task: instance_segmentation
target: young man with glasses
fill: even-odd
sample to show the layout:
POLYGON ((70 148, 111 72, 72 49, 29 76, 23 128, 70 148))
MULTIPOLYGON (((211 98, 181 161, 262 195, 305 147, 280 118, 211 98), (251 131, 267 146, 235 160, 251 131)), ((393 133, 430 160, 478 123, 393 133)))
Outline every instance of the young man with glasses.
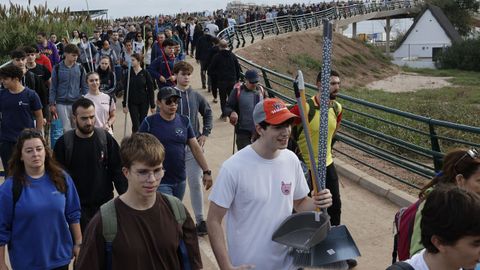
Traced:
MULTIPOLYGON (((164 147, 153 135, 144 133, 134 133, 131 137, 127 137, 122 141, 120 151, 123 173, 128 180, 128 188, 126 192, 118 197, 113 202, 118 226, 112 246, 111 257, 111 269, 185 269, 185 260, 188 260, 191 270, 202 269, 201 257, 194 222, 185 208, 185 220, 181 226, 176 219, 177 217, 169 199, 156 191, 164 175, 164 161, 166 152, 164 147), (188 256, 181 252, 183 247, 188 256)), ((99 212, 92 220, 84 235, 81 253, 76 266, 77 270, 92 270, 109 269, 105 267, 107 260, 102 222, 103 216, 99 212)), ((176 207, 185 207, 178 201, 176 207)))
POLYGON ((229 117, 231 124, 235 127, 236 143, 237 149, 240 150, 252 143, 255 134, 255 126, 252 115, 255 105, 266 97, 266 94, 262 87, 258 83, 260 79, 256 70, 249 70, 245 72, 245 83, 237 83, 233 88, 228 97, 224 115, 229 117))
POLYGON ((291 130, 291 125, 296 116, 289 111, 281 100, 273 98, 268 98, 258 103, 254 108, 253 115, 255 130, 260 136, 253 144, 242 149, 223 163, 209 199, 211 201, 207 220, 210 242, 218 263, 221 269, 263 269, 288 270, 293 269, 292 257, 288 255, 288 247, 272 241, 272 235, 281 223, 291 214, 294 208, 297 212, 314 211, 316 207, 325 208, 331 206, 331 193, 326 189, 307 197, 309 190, 300 163, 296 155, 287 148, 291 130), (227 214, 227 231, 228 253, 226 248, 222 221, 227 214))
POLYGON ((159 90, 157 97, 157 104, 159 107, 159 113, 154 114, 145 118, 138 131, 153 134, 165 147, 165 156, 164 167, 166 171, 164 178, 158 189, 160 192, 174 196, 182 200, 185 192, 186 182, 185 149, 188 144, 193 156, 203 171, 203 182, 207 189, 212 185, 212 176, 202 150, 198 142, 188 117, 178 114, 177 110, 181 97, 175 89, 171 87, 164 87, 159 90))

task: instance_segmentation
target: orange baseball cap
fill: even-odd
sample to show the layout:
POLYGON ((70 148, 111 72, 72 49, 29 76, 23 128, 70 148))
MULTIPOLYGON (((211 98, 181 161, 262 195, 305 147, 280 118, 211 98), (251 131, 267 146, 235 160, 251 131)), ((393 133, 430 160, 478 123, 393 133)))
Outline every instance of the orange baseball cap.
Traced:
POLYGON ((278 125, 292 118, 296 118, 299 117, 290 112, 283 101, 277 98, 267 98, 257 103, 254 109, 253 114, 253 119, 255 124, 258 124, 264 121, 269 124, 274 125, 278 125))

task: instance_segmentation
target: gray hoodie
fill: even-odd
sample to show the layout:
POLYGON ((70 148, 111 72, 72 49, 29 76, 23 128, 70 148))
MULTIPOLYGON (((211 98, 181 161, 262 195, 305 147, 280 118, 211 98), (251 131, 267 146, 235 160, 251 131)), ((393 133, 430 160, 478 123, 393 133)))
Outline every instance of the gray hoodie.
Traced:
POLYGON ((213 124, 212 111, 207 101, 201 94, 193 90, 191 87, 184 91, 176 88, 182 98, 178 108, 177 113, 188 117, 197 138, 202 135, 208 136, 213 128, 213 124), (202 114, 203 122, 203 130, 204 131, 200 132, 200 125, 198 117, 198 113, 202 114))

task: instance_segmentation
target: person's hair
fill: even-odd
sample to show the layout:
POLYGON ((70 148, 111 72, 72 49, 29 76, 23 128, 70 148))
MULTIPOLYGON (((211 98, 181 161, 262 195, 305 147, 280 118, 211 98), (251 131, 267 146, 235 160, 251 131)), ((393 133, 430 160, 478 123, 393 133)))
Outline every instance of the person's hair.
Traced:
POLYGON ((421 242, 428 252, 433 253, 438 253, 439 251, 431 241, 432 236, 436 236, 442 244, 452 246, 460 239, 467 236, 480 236, 480 206, 480 197, 476 194, 465 190, 459 187, 451 185, 440 185, 431 192, 427 198, 423 209, 421 213, 422 217, 420 226, 421 230, 421 242))
POLYGON ((181 71, 186 72, 191 74, 192 73, 194 68, 193 67, 191 64, 185 61, 180 61, 176 63, 173 68, 173 72, 174 74, 178 74, 181 71))
POLYGON ((100 66, 100 62, 104 59, 107 59, 108 60, 109 64, 107 71, 111 71, 113 69, 112 65, 112 61, 110 57, 108 55, 104 55, 102 56, 101 56, 97 70, 101 68, 100 66))
POLYGON ((130 56, 133 58, 134 58, 139 62, 140 62, 141 65, 142 63, 142 58, 140 54, 138 53, 134 53, 130 56))
POLYGON ((140 162, 152 167, 160 164, 164 161, 165 157, 165 150, 163 146, 158 139, 154 136, 148 133, 135 133, 129 137, 126 137, 122 140, 120 148, 120 155, 122 166, 126 168, 130 168, 134 162, 140 162))
POLYGON ((438 184, 452 184, 456 185, 456 175, 460 174, 466 179, 470 178, 472 175, 480 169, 480 158, 471 158, 467 153, 468 149, 463 149, 457 148, 449 151, 443 159, 443 164, 441 173, 437 174, 434 178, 421 189, 419 196, 419 198, 425 198, 427 190, 434 186, 438 184))
MULTIPOLYGON (((330 76, 340 77, 340 75, 337 71, 333 70, 330 71, 330 76)), ((316 82, 318 82, 316 83, 321 82, 322 72, 321 70, 317 75, 316 82)))
POLYGON ((265 121, 263 121, 257 124, 263 129, 266 130, 269 125, 270 127, 270 124, 265 121))
POLYGON ((46 38, 47 37, 46 32, 37 32, 37 35, 41 36, 46 38))
POLYGON ((220 39, 216 37, 213 37, 211 40, 211 41, 214 45, 218 45, 220 43, 220 39))
MULTIPOLYGON (((87 109, 91 107, 91 106, 95 107, 94 103, 89 99, 82 97, 81 98, 75 101, 72 105, 72 112, 74 116, 75 114, 76 116, 78 107, 83 107, 81 108, 87 109)), ((88 78, 88 75, 87 76, 88 78)))
POLYGON ((35 46, 25 46, 22 48, 23 50, 26 54, 37 53, 39 52, 38 48, 35 46))
POLYGON ((178 43, 172 39, 168 38, 170 39, 164 39, 166 40, 162 43, 162 47, 173 46, 174 46, 178 43))
POLYGON ((9 78, 13 79, 16 78, 20 81, 21 81, 23 77, 23 73, 22 69, 14 65, 11 64, 9 65, 4 66, 6 67, 0 68, 0 78, 9 78))
POLYGON ((44 138, 40 132, 34 129, 24 129, 20 134, 18 138, 17 142, 13 150, 12 156, 8 163, 8 169, 9 176, 12 176, 12 181, 19 181, 23 186, 28 185, 26 178, 26 174, 25 167, 24 163, 22 159, 22 149, 26 140, 33 139, 37 138, 41 140, 45 150, 45 158, 44 163, 45 171, 48 175, 50 179, 54 184, 58 191, 65 193, 66 191, 65 176, 63 171, 59 163, 53 158, 53 154, 52 150, 48 147, 44 138))
POLYGON ((95 71, 91 71, 86 74, 86 79, 88 82, 89 77, 93 75, 97 75, 99 78, 99 74, 95 71))
POLYGON ((72 43, 65 45, 64 49, 64 53, 66 53, 80 55, 80 51, 78 47, 74 44, 70 44, 72 43))
POLYGON ((24 58, 26 57, 26 53, 23 49, 19 48, 15 49, 10 52, 10 55, 11 59, 20 58, 24 58))
POLYGON ((75 29, 71 31, 73 32, 71 33, 73 38, 74 36, 75 38, 74 32, 77 32, 80 38, 80 31, 76 29, 75 29))

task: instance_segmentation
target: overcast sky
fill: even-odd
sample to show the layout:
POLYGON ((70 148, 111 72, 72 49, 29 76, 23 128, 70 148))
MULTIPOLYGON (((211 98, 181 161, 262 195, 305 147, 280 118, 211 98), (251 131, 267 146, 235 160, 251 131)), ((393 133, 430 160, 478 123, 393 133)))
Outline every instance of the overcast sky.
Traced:
MULTIPOLYGON (((224 9, 229 1, 215 0, 31 0, 31 5, 44 4, 46 1, 49 8, 58 7, 63 8, 68 6, 73 10, 87 10, 87 2, 90 9, 109 9, 108 14, 109 18, 114 18, 126 16, 133 16, 163 14, 173 14, 181 12, 187 12, 224 9)), ((304 3, 309 3, 322 2, 323 0, 316 1, 306 0, 251 0, 249 1, 241 1, 244 3, 249 3, 253 2, 257 4, 281 4, 304 3)), ((28 0, 9 0, 16 4, 28 5, 28 0)), ((0 3, 8 5, 8 0, 0 0, 0 3)))

